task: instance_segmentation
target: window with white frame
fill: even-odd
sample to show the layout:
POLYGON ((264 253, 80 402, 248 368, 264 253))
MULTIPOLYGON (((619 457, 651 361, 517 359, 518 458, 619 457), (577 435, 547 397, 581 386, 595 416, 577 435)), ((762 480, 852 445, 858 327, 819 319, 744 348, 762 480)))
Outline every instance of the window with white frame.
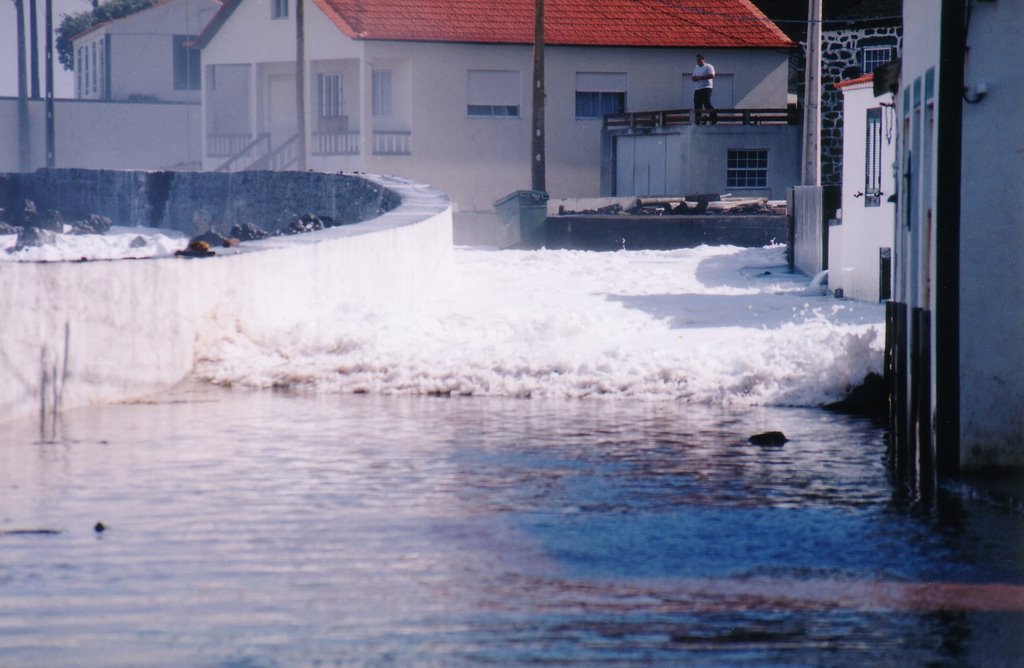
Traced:
POLYGON ((271 0, 272 10, 272 19, 282 19, 288 17, 289 11, 288 0, 271 0))
POLYGON ((868 46, 861 49, 861 63, 862 67, 861 71, 865 74, 873 73, 878 66, 886 64, 892 60, 892 52, 893 50, 891 46, 868 46))
POLYGON ((468 99, 467 112, 468 116, 493 117, 518 117, 520 113, 521 97, 521 75, 519 71, 497 70, 469 70, 467 85, 468 99))
POLYGON ((83 97, 85 93, 84 84, 83 80, 85 67, 84 60, 84 47, 79 46, 77 50, 76 73, 76 77, 77 97, 83 97))
POLYGON ((320 73, 318 77, 318 109, 320 118, 336 118, 342 116, 342 73, 320 73))
POLYGON ((866 110, 866 140, 864 206, 869 207, 880 206, 881 198, 881 149, 882 143, 881 134, 882 109, 877 107, 866 110))
POLYGON ((90 63, 91 71, 90 75, 91 85, 90 93, 97 94, 98 82, 98 73, 97 50, 97 42, 93 41, 91 45, 90 63))
POLYGON ((382 117, 390 117, 392 114, 392 70, 388 69, 375 69, 372 73, 372 112, 373 116, 382 117))
POLYGON ((627 74, 623 73, 595 72, 576 72, 575 115, 577 119, 598 119, 610 114, 624 113, 626 106, 627 74))
POLYGON ((195 39, 195 35, 173 35, 174 89, 179 90, 198 90, 200 86, 200 52, 196 49, 189 48, 184 45, 195 39))
POLYGON ((767 188, 768 162, 768 149, 729 149, 727 153, 727 188, 767 188))

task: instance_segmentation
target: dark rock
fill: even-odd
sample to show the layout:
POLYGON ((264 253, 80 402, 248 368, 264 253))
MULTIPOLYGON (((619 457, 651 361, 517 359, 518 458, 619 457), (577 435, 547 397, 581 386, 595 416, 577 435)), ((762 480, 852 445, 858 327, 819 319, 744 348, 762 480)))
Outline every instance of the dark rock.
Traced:
POLYGON ((37 216, 33 222, 33 226, 38 228, 47 230, 58 233, 63 233, 64 229, 64 223, 63 218, 59 211, 51 209, 37 216))
POLYGON ((238 225, 234 225, 229 232, 230 236, 237 239, 242 242, 255 240, 264 239, 270 236, 268 232, 251 223, 245 223, 238 225))
POLYGON ((37 210, 35 202, 29 199, 25 199, 22 203, 21 209, 15 211, 13 221, 16 226, 22 227, 34 225, 37 214, 37 210))
POLYGON ((779 431, 769 431, 753 435, 748 439, 750 444, 761 446, 781 446, 788 441, 784 434, 779 431))
POLYGON ((56 239, 54 232, 45 229, 34 227, 24 227, 18 235, 17 240, 14 246, 7 251, 10 253, 16 252, 26 248, 41 246, 54 243, 56 239))
POLYGON ((297 234, 323 230, 324 226, 323 221, 317 216, 311 213, 307 213, 294 219, 290 224, 283 229, 283 234, 297 234))
POLYGON ((205 241, 193 239, 189 243, 186 249, 177 251, 174 255, 181 257, 187 257, 191 258, 198 257, 210 257, 215 255, 215 252, 211 250, 209 244, 205 241))
POLYGON ((7 235, 20 233, 21 227, 16 227, 7 223, 0 222, 0 235, 7 235))
POLYGON ((94 526, 94 531, 97 533, 101 533, 107 530, 107 527, 101 522, 97 522, 94 526))
POLYGON ((91 214, 84 218, 71 222, 72 230, 72 234, 103 234, 107 233, 113 224, 110 218, 97 214, 91 214))
POLYGON ((129 244, 130 248, 141 248, 147 246, 147 241, 141 236, 136 236, 129 244))
POLYGON ((842 413, 867 417, 877 422, 882 423, 887 422, 889 413, 888 394, 883 377, 876 373, 869 373, 860 385, 850 388, 846 397, 838 401, 825 405, 826 410, 842 413))

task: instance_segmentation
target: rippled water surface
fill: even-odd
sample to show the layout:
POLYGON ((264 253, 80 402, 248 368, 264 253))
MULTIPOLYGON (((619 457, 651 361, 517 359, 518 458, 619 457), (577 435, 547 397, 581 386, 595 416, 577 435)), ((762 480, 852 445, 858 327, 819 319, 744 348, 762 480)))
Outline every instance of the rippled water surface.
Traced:
POLYGON ((151 402, 67 412, 54 439, 41 440, 37 423, 8 424, 0 449, 0 664, 7 666, 555 665, 1016 665, 1024 649, 1024 521, 1019 513, 949 497, 927 511, 895 500, 885 472, 882 433, 867 423, 807 409, 754 408, 736 411, 666 402, 558 401, 281 394, 189 388, 151 402), (791 440, 779 449, 748 445, 747 436, 770 429, 784 431, 791 440))

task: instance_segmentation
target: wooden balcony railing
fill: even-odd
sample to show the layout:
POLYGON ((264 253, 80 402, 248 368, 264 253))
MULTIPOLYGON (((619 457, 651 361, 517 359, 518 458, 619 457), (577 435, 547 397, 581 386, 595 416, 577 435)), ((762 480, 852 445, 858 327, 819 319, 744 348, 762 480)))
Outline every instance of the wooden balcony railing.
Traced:
MULTIPOLYGON (((700 110, 701 121, 706 122, 711 118, 719 125, 793 125, 801 123, 800 114, 795 108, 784 109, 730 109, 700 110)), ((630 112, 604 116, 604 127, 609 130, 624 129, 643 129, 696 124, 696 110, 692 109, 671 110, 640 112, 630 112)))

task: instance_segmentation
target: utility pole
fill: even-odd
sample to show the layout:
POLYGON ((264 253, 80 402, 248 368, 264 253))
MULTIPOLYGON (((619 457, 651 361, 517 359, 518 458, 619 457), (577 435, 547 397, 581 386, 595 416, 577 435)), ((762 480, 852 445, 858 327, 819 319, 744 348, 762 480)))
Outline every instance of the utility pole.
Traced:
POLYGON ((45 1, 46 55, 45 69, 46 75, 46 96, 45 103, 46 125, 46 165, 50 168, 55 167, 56 160, 55 155, 55 126, 54 103, 53 42, 52 0, 45 1))
POLYGON ((18 91, 18 122, 19 144, 19 170, 23 172, 29 171, 31 162, 29 115, 27 95, 25 40, 25 25, 24 0, 13 0, 16 8, 17 31, 18 91))
POLYGON ((534 40, 533 49, 533 104, 531 158, 532 189, 538 191, 546 191, 545 157, 545 85, 544 62, 544 0, 535 0, 534 40))
POLYGON ((805 76, 804 114, 803 121, 804 128, 802 174, 802 186, 821 186, 820 148, 821 116, 820 111, 821 79, 821 54, 822 0, 809 0, 805 76))
POLYGON ((297 125, 297 170, 306 172, 306 134, 305 89, 304 11, 303 0, 296 0, 296 103, 297 125))
POLYGON ((36 0, 29 0, 30 32, 30 44, 31 82, 31 97, 36 100, 40 97, 39 74, 38 51, 38 32, 37 21, 36 0))

